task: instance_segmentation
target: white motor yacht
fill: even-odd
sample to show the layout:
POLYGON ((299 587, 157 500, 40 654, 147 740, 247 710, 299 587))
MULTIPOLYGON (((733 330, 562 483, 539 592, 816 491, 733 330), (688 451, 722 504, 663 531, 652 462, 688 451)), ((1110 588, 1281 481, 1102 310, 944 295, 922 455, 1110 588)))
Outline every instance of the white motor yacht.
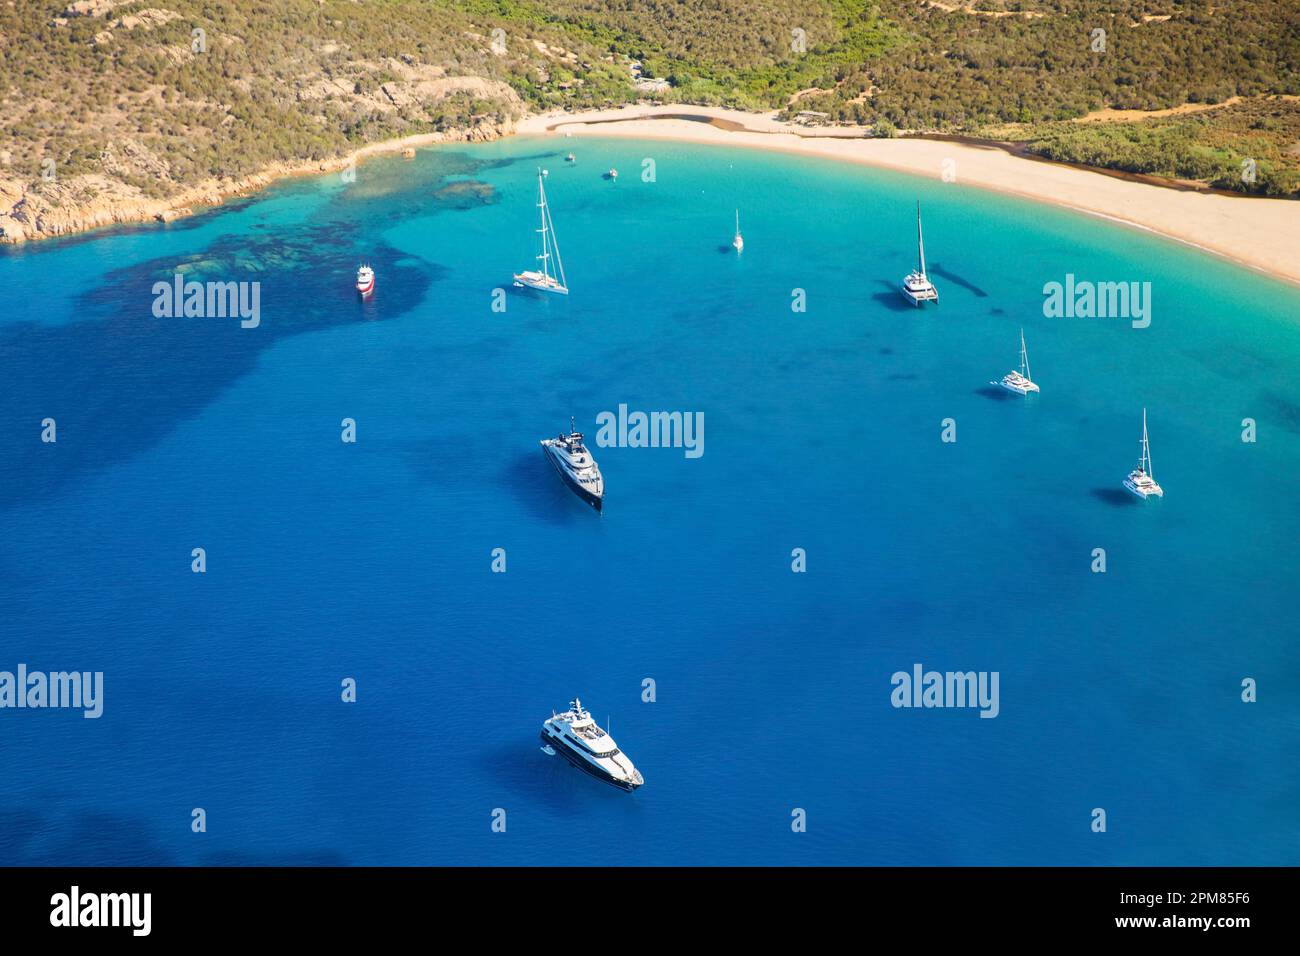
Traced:
POLYGON ((578 699, 574 699, 567 710, 544 721, 540 735, 544 749, 559 754, 580 770, 621 789, 631 791, 643 785, 644 779, 628 757, 620 751, 612 737, 594 721, 578 699))
POLYGON ((599 467, 584 444, 584 436, 575 430, 572 417, 570 434, 562 433, 555 438, 542 440, 540 444, 546 457, 572 491, 598 511, 602 510, 604 489, 603 480, 599 467))

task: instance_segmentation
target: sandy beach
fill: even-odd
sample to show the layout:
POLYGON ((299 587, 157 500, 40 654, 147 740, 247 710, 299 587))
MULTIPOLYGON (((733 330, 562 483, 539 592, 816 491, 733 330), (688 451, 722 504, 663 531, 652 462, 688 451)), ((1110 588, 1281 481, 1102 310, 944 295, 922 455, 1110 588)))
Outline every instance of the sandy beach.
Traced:
POLYGON ((1245 197, 1158 186, 1060 164, 1019 157, 997 147, 923 138, 863 139, 863 130, 843 127, 806 127, 778 122, 774 115, 674 104, 576 113, 559 112, 535 115, 521 121, 516 132, 522 135, 614 136, 649 139, 666 139, 777 150, 858 163, 940 178, 949 159, 958 184, 985 188, 1074 209, 1163 235, 1293 283, 1300 284, 1300 203, 1288 200, 1245 197))

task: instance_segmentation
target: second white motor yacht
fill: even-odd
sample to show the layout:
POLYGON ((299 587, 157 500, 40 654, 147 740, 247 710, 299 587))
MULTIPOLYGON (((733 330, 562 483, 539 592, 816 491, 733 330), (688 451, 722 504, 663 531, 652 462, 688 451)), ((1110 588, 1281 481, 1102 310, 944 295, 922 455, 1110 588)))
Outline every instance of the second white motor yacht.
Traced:
POLYGON ((571 701, 569 711, 553 715, 543 723, 540 736, 545 749, 561 755, 577 768, 605 782, 630 792, 643 785, 644 779, 627 756, 620 751, 611 736, 595 722, 583 707, 579 698, 571 701))
POLYGON ((572 417, 570 434, 562 433, 555 438, 542 440, 540 444, 546 457, 572 491, 598 511, 602 511, 604 490, 603 479, 599 467, 584 444, 584 436, 575 429, 572 417))

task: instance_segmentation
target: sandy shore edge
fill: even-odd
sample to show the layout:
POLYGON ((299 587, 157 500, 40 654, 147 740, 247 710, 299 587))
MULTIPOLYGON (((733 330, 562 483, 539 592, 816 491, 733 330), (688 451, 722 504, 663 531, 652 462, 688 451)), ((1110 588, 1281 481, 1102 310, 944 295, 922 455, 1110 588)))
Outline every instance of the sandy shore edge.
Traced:
POLYGON ((1001 148, 919 137, 864 138, 864 130, 839 127, 803 127, 779 122, 774 115, 676 104, 572 113, 564 111, 531 115, 517 125, 518 135, 589 136, 661 139, 772 150, 869 165, 939 179, 949 170, 955 184, 982 188, 1060 206, 1160 235, 1300 286, 1300 202, 1168 188, 1129 180, 1076 167, 1015 156, 1001 148))
POLYGON ((340 170, 368 157, 437 145, 480 142, 511 135, 570 137, 593 136, 669 140, 782 151, 878 167, 941 180, 948 169, 955 184, 982 188, 1056 205, 1164 236, 1290 283, 1300 286, 1300 202, 1168 188, 1066 165, 1019 157, 1000 147, 916 137, 866 138, 863 129, 851 127, 806 127, 780 122, 775 115, 719 108, 670 104, 577 112, 560 111, 529 115, 519 121, 416 135, 370 144, 344 156, 325 160, 277 164, 243 179, 206 182, 164 199, 112 199, 44 215, 43 227, 5 236, 5 242, 23 242, 70 235, 119 224, 174 220, 259 190, 281 179, 340 170))

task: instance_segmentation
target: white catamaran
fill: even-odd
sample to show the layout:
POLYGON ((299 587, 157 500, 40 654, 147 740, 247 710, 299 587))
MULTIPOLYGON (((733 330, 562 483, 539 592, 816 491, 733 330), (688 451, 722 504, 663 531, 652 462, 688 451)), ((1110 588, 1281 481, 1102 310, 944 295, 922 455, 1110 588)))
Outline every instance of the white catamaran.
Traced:
POLYGON ((541 263, 541 269, 524 271, 513 276, 515 287, 568 295, 564 270, 544 189, 544 171, 539 168, 538 175, 540 221, 541 251, 537 258, 541 263))
POLYGON ((1014 393, 1023 396, 1031 392, 1040 392, 1039 386, 1031 380, 1023 329, 1021 333, 1020 366, 1018 371, 1011 371, 998 382, 990 382, 1014 393))
POLYGON ((902 292, 913 304, 919 307, 924 301, 932 301, 937 303, 939 297, 937 291, 927 276, 926 271, 919 199, 917 205, 918 251, 919 269, 907 275, 903 281, 902 292))
POLYGON ((744 251, 744 240, 739 227, 738 214, 737 208, 735 222, 735 232, 732 245, 738 254, 744 251))
POLYGON ((1143 414, 1143 431, 1141 443, 1141 455, 1138 466, 1127 477, 1124 482, 1124 487, 1138 497, 1144 500, 1152 496, 1163 497, 1163 491, 1160 485, 1154 480, 1149 445, 1146 418, 1146 411, 1144 407, 1143 414))

